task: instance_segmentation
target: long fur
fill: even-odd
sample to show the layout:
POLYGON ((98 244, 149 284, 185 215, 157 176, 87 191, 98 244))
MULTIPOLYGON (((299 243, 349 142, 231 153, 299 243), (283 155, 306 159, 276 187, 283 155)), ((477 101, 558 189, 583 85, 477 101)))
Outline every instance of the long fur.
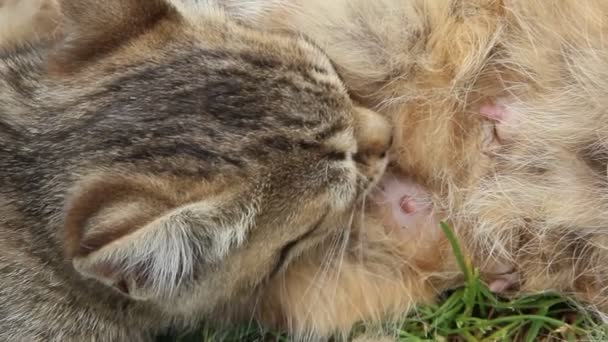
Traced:
MULTIPOLYGON (((487 0, 435 1, 431 0, 250 0, 233 13, 243 22, 272 29, 291 30, 308 36, 328 53, 355 99, 392 119, 396 127, 392 156, 401 171, 432 191, 437 217, 448 218, 481 271, 492 271, 496 262, 510 262, 520 274, 522 292, 554 290, 573 295, 601 311, 608 312, 608 242, 606 180, 608 132, 608 53, 606 49, 608 2, 601 0, 567 1, 487 0), (503 103, 513 118, 499 125, 480 116, 480 108, 486 103, 503 103), (486 145, 488 128, 504 130, 508 139, 501 140, 491 136, 491 148, 486 145)), ((333 244, 314 258, 300 260, 261 296, 269 302, 258 315, 297 328, 303 335, 348 329, 354 322, 402 311, 459 281, 446 243, 440 237, 430 252, 386 234, 383 228, 366 213, 363 230, 386 238, 373 239, 360 236, 361 230, 352 230, 350 242, 333 244), (424 281, 431 274, 441 274, 439 284, 424 281), (376 242, 362 245, 364 239, 376 242)), ((229 9, 236 1, 220 1, 229 9)))
MULTIPOLYGON (((492 272, 497 263, 509 263, 520 275, 520 292, 555 290, 572 295, 600 311, 608 312, 608 204, 607 191, 608 53, 606 49, 608 28, 608 3, 601 0, 577 1, 475 0, 451 1, 415 0, 335 0, 286 0, 279 3, 271 15, 248 18, 251 23, 269 28, 300 32, 318 43, 331 57, 355 99, 381 112, 392 119, 396 127, 392 156, 399 171, 416 180, 432 192, 437 216, 448 219, 482 272, 492 272), (483 105, 500 103, 511 116, 500 124, 487 119, 480 112, 483 105)), ((426 297, 412 297, 416 287, 398 271, 376 288, 373 278, 379 267, 369 266, 369 276, 356 279, 357 286, 367 285, 365 299, 353 295, 352 300, 362 303, 391 292, 393 301, 407 307, 426 297), (392 292, 390 284, 401 281, 403 290, 392 292)), ((344 312, 323 316, 329 305, 317 306, 300 303, 309 308, 307 315, 287 304, 286 316, 293 320, 302 320, 306 317, 323 317, 325 326, 344 326, 344 312)), ((402 257, 384 259, 386 269, 401 270, 419 251, 402 250, 402 257)), ((344 257, 344 263, 332 269, 345 280, 345 274, 357 260, 344 257)), ((355 311, 349 318, 352 322, 370 317, 355 311)), ((438 261, 429 272, 442 271, 447 267, 438 261)), ((350 281, 335 286, 346 291, 352 287, 350 281)), ((370 222, 364 229, 373 231, 383 229, 370 222)), ((382 304, 377 304, 377 312, 391 312, 382 304)), ((385 243, 398 247, 401 242, 394 239, 385 243)), ((387 249, 376 246, 372 254, 387 249)), ((298 300, 295 294, 286 304, 298 300)), ((309 328, 318 328, 313 321, 309 328)))

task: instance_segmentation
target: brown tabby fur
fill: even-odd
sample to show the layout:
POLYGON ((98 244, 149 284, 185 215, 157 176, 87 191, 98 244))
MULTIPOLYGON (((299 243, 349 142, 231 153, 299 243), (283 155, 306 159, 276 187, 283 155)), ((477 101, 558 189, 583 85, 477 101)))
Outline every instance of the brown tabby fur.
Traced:
POLYGON ((0 341, 144 341, 168 327, 184 328, 206 318, 222 321, 241 312, 267 279, 280 274, 291 260, 335 236, 344 236, 363 197, 384 171, 390 135, 389 125, 375 113, 354 106, 327 57, 307 40, 292 35, 267 33, 246 28, 228 20, 223 12, 210 5, 196 17, 162 0, 60 0, 63 19, 60 38, 39 40, 34 47, 7 44, 0 52, 0 314, 0 341))

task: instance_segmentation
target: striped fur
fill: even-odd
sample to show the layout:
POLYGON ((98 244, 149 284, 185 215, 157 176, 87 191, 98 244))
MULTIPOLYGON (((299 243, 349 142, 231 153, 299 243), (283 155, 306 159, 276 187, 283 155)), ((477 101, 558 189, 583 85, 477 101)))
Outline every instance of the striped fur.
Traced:
POLYGON ((247 314, 245 303, 268 278, 279 275, 293 259, 349 228, 353 212, 384 170, 390 135, 389 123, 373 112, 354 106, 326 55, 310 42, 296 35, 261 32, 232 23, 221 9, 209 5, 197 16, 162 0, 60 1, 62 21, 58 40, 3 50, 0 62, 0 340, 55 341, 146 341, 162 329, 191 327, 204 317, 223 321, 238 314, 247 314), (375 130, 363 129, 369 120, 375 121, 375 130))

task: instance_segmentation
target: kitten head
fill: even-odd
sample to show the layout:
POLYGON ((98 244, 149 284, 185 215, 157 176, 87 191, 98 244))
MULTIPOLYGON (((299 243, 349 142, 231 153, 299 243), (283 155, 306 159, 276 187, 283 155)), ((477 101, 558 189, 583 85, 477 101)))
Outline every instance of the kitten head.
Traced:
MULTIPOLYGON (((467 186, 488 168, 481 150, 484 133, 484 119, 474 113, 487 97, 495 95, 497 86, 488 82, 501 78, 497 73, 488 71, 484 62, 495 46, 500 23, 497 14, 501 11, 500 1, 436 2, 420 0, 381 0, 377 1, 355 0, 253 0, 249 2, 246 21, 254 25, 301 32, 317 42, 329 55, 352 95, 359 102, 382 113, 394 121, 395 139, 391 152, 392 158, 401 170, 435 191, 445 192, 447 185, 467 186), (475 84, 479 84, 483 92, 468 91, 475 84)), ((229 5, 236 1, 224 0, 229 5)))
POLYGON ((66 254, 79 274, 99 281, 136 300, 151 302, 166 312, 187 315, 193 312, 207 312, 230 303, 235 297, 248 295, 264 279, 283 269, 294 257, 323 241, 330 234, 349 229, 352 213, 364 195, 384 171, 390 135, 389 125, 375 113, 354 106, 326 55, 306 40, 295 36, 254 31, 229 22, 221 11, 210 6, 197 18, 162 0, 65 1, 60 2, 65 21, 62 41, 49 53, 48 117, 53 117, 52 125, 42 118, 38 151, 49 159, 49 170, 39 181, 53 178, 53 191, 66 192, 64 215, 66 254))

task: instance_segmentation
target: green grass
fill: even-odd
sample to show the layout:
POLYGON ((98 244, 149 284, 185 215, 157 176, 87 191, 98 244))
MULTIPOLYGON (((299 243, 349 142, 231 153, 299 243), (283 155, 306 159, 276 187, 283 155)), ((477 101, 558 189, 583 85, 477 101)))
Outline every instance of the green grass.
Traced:
MULTIPOLYGON (((401 342, 436 341, 608 341, 608 326, 600 324, 595 317, 569 298, 550 293, 542 293, 509 299, 501 298, 490 292, 486 285, 481 281, 476 270, 471 264, 470 260, 463 254, 451 229, 442 222, 441 227, 451 244, 455 256, 465 276, 464 286, 444 295, 438 304, 419 307, 399 323, 392 323, 373 328, 361 326, 354 329, 353 338, 360 335, 380 334, 392 337, 401 342)), ((159 342, 177 341, 181 342, 242 341, 288 341, 287 336, 264 330, 254 325, 236 327, 225 330, 216 330, 210 327, 204 327, 197 333, 185 336, 160 338, 159 342)))

